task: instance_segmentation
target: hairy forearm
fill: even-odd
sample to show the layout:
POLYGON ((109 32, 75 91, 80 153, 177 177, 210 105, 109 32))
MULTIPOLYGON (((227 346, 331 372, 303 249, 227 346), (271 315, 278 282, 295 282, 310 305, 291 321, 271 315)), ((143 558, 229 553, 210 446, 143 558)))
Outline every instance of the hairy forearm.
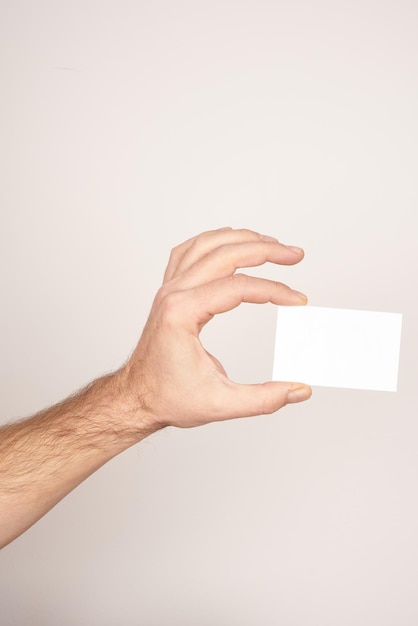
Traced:
POLYGON ((119 372, 94 381, 83 390, 60 403, 29 418, 7 425, 0 429, 0 547, 4 546, 26 530, 75 487, 106 462, 157 429, 146 422, 146 416, 136 409, 125 390, 123 373, 119 372))

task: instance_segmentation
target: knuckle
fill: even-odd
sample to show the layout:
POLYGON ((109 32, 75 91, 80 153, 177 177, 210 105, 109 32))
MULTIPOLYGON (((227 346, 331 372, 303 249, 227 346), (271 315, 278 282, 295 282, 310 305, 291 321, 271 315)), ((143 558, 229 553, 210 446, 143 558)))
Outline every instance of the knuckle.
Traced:
POLYGON ((241 228, 236 230, 237 233, 246 237, 247 238, 259 237, 259 235, 254 231, 249 229, 243 228, 241 228))
POLYGON ((154 298, 154 305, 158 307, 160 306, 167 295, 169 291, 168 290, 167 284, 164 285, 160 287, 160 288, 157 292, 154 298))
POLYGON ((244 291, 247 287, 249 281, 249 277, 247 275, 240 273, 236 273, 238 274, 233 274, 231 277, 231 283, 234 289, 238 291, 244 291))
POLYGON ((203 234, 195 239, 194 240, 191 244, 189 248, 188 252, 193 252, 197 251, 201 248, 203 236, 203 234))
POLYGON ((236 284, 241 285, 247 285, 249 280, 249 276, 243 273, 237 273, 232 276, 232 277, 236 284))
POLYGON ((172 263, 176 261, 180 253, 180 245, 173 247, 170 253, 169 262, 172 263))
POLYGON ((271 414, 279 410, 283 406, 283 402, 280 397, 276 397, 272 394, 270 389, 268 383, 263 383, 264 391, 262 401, 262 410, 263 414, 271 414))
POLYGON ((179 325, 184 317, 184 295, 180 292, 167 292, 161 296, 160 303, 160 310, 161 318, 166 325, 173 326, 179 325))

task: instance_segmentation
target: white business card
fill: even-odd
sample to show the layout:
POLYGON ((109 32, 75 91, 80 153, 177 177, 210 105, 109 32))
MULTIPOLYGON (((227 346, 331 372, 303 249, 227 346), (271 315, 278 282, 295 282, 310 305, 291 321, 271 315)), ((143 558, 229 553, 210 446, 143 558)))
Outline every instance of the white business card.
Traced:
POLYGON ((397 385, 402 322, 402 314, 382 312, 307 306, 278 306, 273 375, 273 380, 302 382, 314 386, 321 386, 388 391, 397 391, 397 385))

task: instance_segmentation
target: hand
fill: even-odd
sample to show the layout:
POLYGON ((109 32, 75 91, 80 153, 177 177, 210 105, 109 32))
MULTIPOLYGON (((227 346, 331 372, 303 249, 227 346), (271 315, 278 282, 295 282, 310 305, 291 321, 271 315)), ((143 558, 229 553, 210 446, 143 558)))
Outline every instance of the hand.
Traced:
POLYGON ((187 427, 233 418, 274 412, 289 402, 296 402, 308 398, 312 392, 309 387, 296 383, 274 382, 252 385, 240 385, 229 380, 221 364, 204 349, 199 339, 200 330, 215 315, 229 310, 244 302, 296 305, 306 304, 306 297, 280 283, 235 273, 237 268, 259 265, 268 262, 291 265, 303 259, 303 252, 248 230, 233 230, 228 228, 204 233, 184 243, 173 250, 163 283, 155 298, 149 318, 135 351, 125 366, 119 371, 94 381, 83 390, 60 403, 31 417, 0 428, 0 548, 26 530, 76 486, 110 459, 156 430, 168 425, 187 427))
POLYGON ((238 384, 230 380, 219 361, 205 350, 200 341, 199 332, 217 314, 231 310, 243 302, 291 305, 305 305, 307 297, 281 283, 234 272, 239 268, 261 265, 268 261, 278 264, 292 265, 302 261, 303 252, 300 248, 288 247, 274 239, 249 230, 236 230, 226 228, 204 233, 187 241, 173 249, 162 285, 155 298, 150 315, 139 342, 123 371, 128 396, 144 427, 151 430, 166 426, 191 427, 211 422, 240 417, 272 413, 288 403, 308 399, 312 393, 310 387, 299 383, 277 382, 249 385, 238 384))
POLYGON ((287 403, 309 398, 311 391, 309 387, 295 383, 274 382, 252 385, 240 385, 229 380, 221 364, 204 349, 199 339, 200 330, 215 315, 229 310, 244 302, 296 305, 306 303, 306 297, 280 283, 235 273, 237 268, 260 265, 268 261, 280 264, 295 264, 303 258, 303 251, 286 246, 269 237, 264 237, 252 231, 227 228, 202 234, 184 243, 173 250, 163 283, 155 298, 149 318, 135 351, 125 366, 116 373, 95 380, 83 390, 60 403, 33 416, 0 429, 0 548, 27 529, 76 486, 111 458, 158 429, 168 425, 187 427, 233 418, 274 412, 287 403))

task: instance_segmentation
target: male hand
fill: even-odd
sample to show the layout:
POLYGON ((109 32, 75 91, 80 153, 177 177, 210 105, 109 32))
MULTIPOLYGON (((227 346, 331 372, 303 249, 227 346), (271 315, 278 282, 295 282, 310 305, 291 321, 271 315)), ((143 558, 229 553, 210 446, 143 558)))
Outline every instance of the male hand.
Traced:
POLYGON ((21 534, 88 476, 113 457, 158 429, 168 425, 190 427, 214 421, 273 412, 287 403, 307 399, 311 393, 310 387, 298 383, 272 382, 254 385, 240 385, 229 380, 221 364, 204 349, 199 339, 200 330, 215 315, 229 310, 244 302, 296 305, 306 304, 306 297, 280 283, 235 273, 237 268, 259 265, 268 262, 291 265, 302 260, 303 252, 248 230, 233 230, 228 228, 205 233, 187 241, 173 250, 163 283, 155 298, 150 315, 140 340, 131 358, 118 372, 98 379, 79 392, 60 403, 29 418, 7 425, 0 430, 0 548, 21 534))
POLYGON ((165 426, 190 427, 233 418, 272 413, 289 403, 308 399, 312 393, 310 387, 301 383, 283 382, 267 382, 263 384, 241 385, 230 380, 219 361, 205 350, 200 341, 199 332, 217 314, 231 310, 243 302, 289 305, 304 305, 308 301, 305 296, 281 283, 235 272, 238 268, 258 266, 268 262, 285 265, 294 265, 303 259, 303 250, 280 243, 275 239, 244 229, 223 228, 198 235, 173 249, 162 285, 155 298, 149 318, 137 347, 123 370, 123 376, 131 406, 141 421, 142 428, 152 431, 165 426))

